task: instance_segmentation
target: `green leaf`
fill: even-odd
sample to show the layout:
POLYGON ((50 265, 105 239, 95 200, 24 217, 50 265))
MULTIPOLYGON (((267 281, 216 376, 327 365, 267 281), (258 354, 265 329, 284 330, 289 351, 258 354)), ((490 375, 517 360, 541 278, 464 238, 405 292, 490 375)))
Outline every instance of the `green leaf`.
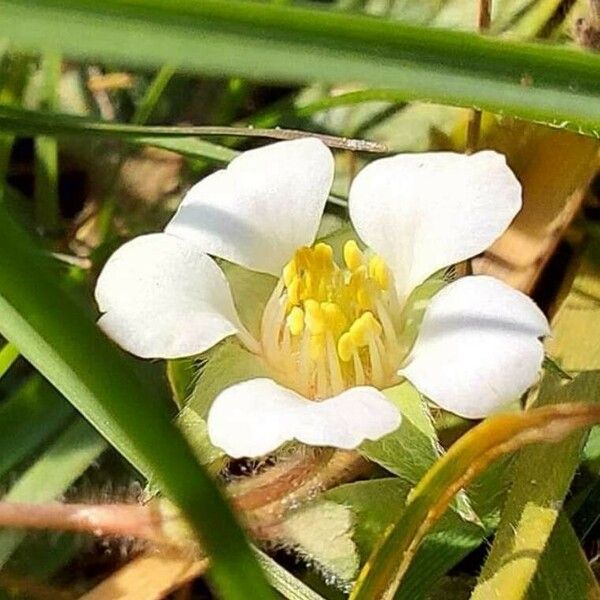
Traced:
POLYGON ((354 516, 354 526, 352 536, 357 545, 362 564, 370 554, 377 540, 381 534, 391 522, 394 516, 405 503, 412 486, 411 484, 400 478, 384 478, 341 485, 323 494, 324 499, 329 500, 350 508, 354 516))
POLYGON ((392 527, 388 528, 361 572, 351 596, 353 600, 392 597, 400 586, 424 537, 445 512, 457 491, 468 485, 495 460, 526 445, 542 441, 558 442, 577 430, 596 424, 600 421, 600 408, 595 405, 580 403, 569 403, 535 409, 525 412, 493 416, 476 426, 452 446, 449 450, 427 473, 414 490, 406 507, 392 527))
MULTIPOLYGON (((56 498, 65 492, 69 487, 107 447, 106 442, 84 421, 80 419, 68 427, 43 455, 23 474, 2 499, 3 501, 18 502, 47 502, 56 498)), ((5 563, 26 535, 25 530, 2 530, 0 534, 0 568, 5 563)))
POLYGON ((254 547, 255 554, 261 566, 265 572, 269 583, 285 598, 289 600, 324 600, 320 595, 315 592, 290 573, 265 553, 254 547))
POLYGON ((189 70, 283 81, 362 81, 371 85, 392 87, 404 93, 406 100, 421 99, 438 103, 471 106, 597 134, 600 125, 599 80, 600 57, 572 49, 495 39, 457 31, 447 31, 326 10, 234 0, 135 0, 107 0, 101 3, 90 0, 1 0, 2 26, 15 42, 33 48, 57 48, 73 57, 98 58, 142 65, 177 64, 189 70), (230 48, 244 48, 233 55, 230 48))
POLYGON ((427 411, 425 403, 419 393, 409 382, 406 381, 399 385, 384 391, 385 396, 392 401, 402 414, 403 419, 400 428, 377 441, 368 441, 361 444, 360 451, 368 458, 376 462, 389 471, 413 484, 418 482, 440 455, 440 450, 434 428, 427 411))
MULTIPOLYGON (((497 523, 496 515, 501 504, 506 483, 504 479, 505 466, 500 464, 482 475, 468 490, 472 502, 483 523, 483 527, 467 521, 455 512, 447 512, 430 535, 425 538, 412 563, 396 596, 396 600, 418 600, 426 597, 439 578, 445 574, 470 552, 474 550, 481 544, 497 523)), ((354 516, 353 540, 357 544, 362 563, 370 555, 379 538, 394 521, 403 509, 412 487, 409 483, 399 478, 387 478, 346 484, 324 493, 324 498, 351 508, 354 516)))
POLYGON ((217 474, 221 469, 225 460, 225 453, 221 450, 212 445, 208 433, 206 421, 202 418, 192 409, 188 407, 184 407, 177 417, 177 425, 180 430, 190 445, 200 464, 207 466, 212 473, 217 474))
MULTIPOLYGON (((558 444, 525 448, 520 451, 511 468, 510 479, 512 483, 502 514, 501 522, 490 554, 481 573, 480 582, 473 595, 473 600, 483 600, 490 597, 515 598, 528 598, 527 591, 543 561, 555 556, 556 552, 545 552, 560 513, 561 506, 578 465, 586 434, 579 432, 558 444)), ((566 384, 556 375, 548 373, 545 377, 534 406, 542 406, 565 402, 597 401, 600 389, 600 371, 581 373, 571 382, 566 384)), ((574 577, 579 573, 588 571, 587 563, 582 558, 582 552, 567 552, 561 558, 560 567, 574 577)), ((569 537, 564 532, 554 541, 563 547, 562 537, 569 537)), ((573 589, 573 594, 566 598, 581 598, 589 594, 580 595, 573 589)))
POLYGON ((55 274, 47 269, 39 254, 31 247, 0 204, 0 309, 0 333, 16 345, 25 357, 135 466, 154 482, 180 509, 202 540, 204 548, 212 558, 211 576, 223 598, 273 597, 246 542, 229 509, 179 432, 173 425, 165 404, 157 397, 156 392, 136 376, 136 363, 107 340, 75 299, 58 285, 55 274))
POLYGON ((593 236, 582 254, 576 275, 553 320, 553 332, 546 345, 548 353, 557 361, 564 370, 571 372, 600 369, 600 346, 597 342, 600 337, 600 237, 593 236))
POLYGON ((204 355, 206 361, 199 371, 193 392, 189 399, 186 407, 196 412, 200 417, 205 418, 209 408, 218 394, 226 388, 237 383, 258 377, 269 377, 267 368, 256 355, 252 354, 233 339, 227 339, 204 355))
POLYGON ((20 354, 17 348, 12 343, 7 343, 0 351, 0 378, 4 375, 16 360, 20 354))
POLYGON ((153 79, 137 107, 131 120, 133 124, 143 124, 147 123, 163 93, 177 70, 169 65, 162 66, 153 79))
POLYGON ((299 555, 304 557, 322 573, 326 579, 340 587, 344 587, 354 579, 359 567, 359 557, 352 538, 353 516, 349 508, 335 502, 320 501, 302 508, 290 514, 278 527, 281 543, 293 549, 299 555))
POLYGON ((5 401, 0 406, 0 477, 6 475, 9 471, 31 455, 35 450, 50 439, 72 419, 75 413, 70 405, 59 393, 38 375, 30 378, 23 384, 5 401))
POLYGON ((584 598, 597 598, 599 590, 596 577, 588 565, 587 559, 582 550, 579 542, 565 514, 561 512, 557 519, 541 557, 537 571, 527 593, 527 600, 578 600, 584 598))
MULTIPOLYGON (((56 138, 39 135, 34 139, 35 155, 35 181, 34 194, 37 225, 45 232, 56 234, 60 226, 60 211, 58 189, 59 168, 58 163, 58 147, 56 138)), ((58 103, 58 88, 60 79, 62 64, 60 56, 49 52, 42 59, 41 74, 43 78, 41 99, 43 106, 50 110, 56 110, 58 103)))

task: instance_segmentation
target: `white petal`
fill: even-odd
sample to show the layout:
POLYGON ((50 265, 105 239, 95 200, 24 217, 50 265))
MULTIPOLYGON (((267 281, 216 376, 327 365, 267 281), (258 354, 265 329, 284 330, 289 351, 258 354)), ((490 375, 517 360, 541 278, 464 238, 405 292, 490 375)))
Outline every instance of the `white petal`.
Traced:
POLYGON ((279 385, 270 379, 261 378, 247 381, 229 387, 216 398, 208 414, 208 432, 212 443, 234 458, 260 456, 272 451, 285 442, 294 439, 309 445, 326 446, 347 449, 355 448, 366 439, 375 440, 394 430, 400 425, 401 417, 395 406, 379 391, 372 387, 359 387, 351 388, 336 396, 320 402, 309 401, 293 391, 279 385))
POLYGON ((334 166, 332 154, 322 142, 314 137, 295 140, 276 143, 243 153, 231 162, 226 170, 219 171, 199 182, 189 191, 176 214, 165 231, 181 238, 193 241, 204 252, 221 257, 251 269, 279 276, 283 267, 299 246, 313 244, 333 178, 334 166))
POLYGON ((539 338, 549 333, 549 325, 544 315, 529 297, 490 276, 470 276, 457 280, 440 291, 432 300, 426 312, 414 347, 406 365, 400 372, 425 395, 444 409, 468 418, 482 418, 515 400, 531 386, 537 378, 544 354, 539 338))
POLYGON ((138 356, 146 358, 175 358, 197 354, 209 348, 227 336, 237 333, 241 329, 225 276, 213 260, 190 244, 169 235, 160 233, 140 236, 121 246, 109 259, 98 279, 95 294, 100 311, 105 313, 99 320, 100 327, 122 347, 138 356))
POLYGON ((361 171, 354 181, 349 194, 350 214, 356 230, 365 243, 384 258, 394 274, 399 297, 403 299, 419 284, 436 271, 471 257, 483 251, 504 232, 521 207, 521 186, 502 155, 492 151, 482 151, 470 156, 448 152, 399 155, 374 161, 361 171))

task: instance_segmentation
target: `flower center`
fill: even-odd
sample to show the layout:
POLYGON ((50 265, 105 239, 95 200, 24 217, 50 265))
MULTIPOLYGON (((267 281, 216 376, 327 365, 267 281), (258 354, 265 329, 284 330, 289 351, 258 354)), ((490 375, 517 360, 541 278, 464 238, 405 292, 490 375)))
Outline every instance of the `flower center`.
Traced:
POLYGON ((287 383, 308 398, 323 398, 338 394, 346 388, 358 385, 372 385, 381 388, 394 382, 400 351, 392 315, 397 304, 391 273, 380 256, 367 257, 353 240, 347 242, 343 249, 344 269, 336 264, 331 246, 323 243, 297 249, 291 261, 284 267, 282 275, 264 311, 262 322, 261 341, 266 360, 283 375, 287 383))

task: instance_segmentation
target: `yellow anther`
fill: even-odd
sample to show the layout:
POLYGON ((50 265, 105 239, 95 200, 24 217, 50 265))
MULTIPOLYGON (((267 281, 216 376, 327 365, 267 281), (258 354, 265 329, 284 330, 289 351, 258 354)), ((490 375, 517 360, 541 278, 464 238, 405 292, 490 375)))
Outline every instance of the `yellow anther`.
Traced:
POLYGON ((333 251, 330 245, 321 242, 314 245, 314 255, 317 262, 320 266, 326 267, 333 266, 333 251))
POLYGON ((299 335, 303 332, 304 328, 304 312, 299 306, 295 306, 290 312, 286 319, 286 322, 291 334, 295 336, 299 335))
POLYGON ((326 325, 327 329, 331 331, 336 335, 342 332, 345 328, 347 324, 347 320, 342 310, 337 303, 330 302, 323 302, 320 306, 326 325))
POLYGON ((326 339, 325 334, 317 334, 310 337, 309 349, 309 353, 310 357, 313 361, 317 361, 324 356, 326 349, 326 339))
POLYGON ((389 286, 389 272, 384 260, 380 256, 376 255, 370 259, 368 273, 369 271, 369 277, 375 281, 380 289, 385 291, 389 286))
POLYGON ((296 262, 293 258, 292 260, 288 262, 285 266, 283 270, 283 277, 284 283, 288 288, 292 282, 297 276, 298 272, 296 262))
POLYGON ((367 311, 352 323, 349 331, 353 344, 357 347, 362 347, 368 345, 373 338, 381 334, 382 326, 370 311, 367 311))
POLYGON ((304 246, 297 249, 294 258, 298 270, 308 269, 310 266, 311 260, 313 253, 312 249, 306 246, 304 246))
POLYGON ((298 277, 294 277, 291 281, 287 286, 287 299, 288 307, 293 306, 298 304, 300 300, 300 281, 298 277))
POLYGON ((350 240, 345 243, 343 250, 343 254, 345 263, 348 269, 353 272, 357 269, 362 266, 364 261, 364 257, 362 252, 359 248, 355 240, 350 240))
POLYGON ((337 343, 337 349, 338 355, 343 362, 348 362, 351 360, 355 347, 352 341, 350 333, 346 331, 339 339, 337 343))
POLYGON ((356 295, 356 299, 359 307, 363 310, 367 310, 372 308, 372 301, 371 296, 365 285, 357 290, 356 295))
POLYGON ((313 336, 324 334, 325 330, 325 319, 318 302, 313 299, 309 299, 304 302, 305 314, 305 324, 313 336))

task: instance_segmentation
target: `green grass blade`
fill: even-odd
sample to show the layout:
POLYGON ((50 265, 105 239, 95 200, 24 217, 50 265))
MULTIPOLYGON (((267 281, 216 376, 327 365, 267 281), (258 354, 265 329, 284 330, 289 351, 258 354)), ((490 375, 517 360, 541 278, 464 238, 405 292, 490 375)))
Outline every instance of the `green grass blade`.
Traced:
POLYGON ((103 336, 95 324, 82 310, 79 304, 57 285, 55 276, 45 268, 37 251, 30 247, 4 208, 0 205, 0 309, 0 333, 18 346, 23 355, 133 464, 155 483, 180 508, 202 540, 203 546, 213 559, 211 573, 214 582, 223 598, 242 599, 252 597, 270 599, 272 595, 240 529, 216 488, 196 461, 192 452, 172 422, 165 406, 150 388, 135 376, 132 362, 103 336))
POLYGON ((74 411, 70 404, 65 401, 56 390, 38 375, 34 375, 21 386, 4 402, 0 406, 0 477, 5 476, 8 471, 30 456, 40 446, 48 441, 74 417, 74 411))
POLYGON ((450 447, 448 451, 427 473, 412 492, 409 503, 393 526, 388 528, 362 570, 351 596, 351 600, 391 600, 401 584, 424 537, 444 513, 456 493, 469 484, 495 460, 502 456, 535 442, 548 441, 557 442, 576 430, 600 423, 600 407, 593 404, 565 403, 518 413, 492 416, 472 429, 450 447))
POLYGON ((290 573, 272 558, 257 548, 253 548, 256 556, 272 586, 287 600, 325 600, 322 597, 290 573))
MULTIPOLYGON (((173 126, 145 126, 133 124, 116 123, 105 121, 97 121, 65 114, 55 114, 48 112, 28 110, 0 105, 0 128, 23 135, 33 135, 44 133, 51 135, 80 134, 115 137, 140 144, 140 138, 164 138, 170 141, 183 141, 186 137, 207 136, 259 137, 283 140, 309 136, 317 137, 330 147, 369 152, 384 152, 387 148, 378 142, 344 138, 331 135, 276 128, 268 129, 248 127, 214 126, 193 126, 189 127, 173 126)), ((227 155, 223 150, 229 150, 229 157, 233 151, 218 145, 213 145, 223 155, 227 155)), ((141 141, 148 143, 147 139, 141 141)))
POLYGON ((0 379, 4 375, 20 355, 19 351, 14 344, 8 343, 0 350, 0 379))
MULTIPOLYGON (((58 146, 55 138, 41 135, 35 138, 34 146, 35 150, 35 178, 34 195, 37 224, 41 231, 50 234, 56 234, 60 226, 60 211, 58 189, 59 166, 58 161, 58 146)), ((56 110, 58 103, 58 88, 60 79, 62 63, 60 56, 49 52, 43 57, 41 69, 42 79, 42 105, 49 110, 56 110)))
POLYGON ((408 99, 481 108, 596 134, 600 131, 600 56, 571 49, 495 39, 464 32, 427 28, 370 17, 323 10, 237 0, 106 0, 100 4, 94 0, 1 0, 1 34, 9 34, 14 41, 32 48, 56 47, 71 57, 112 59, 140 65, 178 64, 184 69, 220 75, 233 75, 290 82, 351 80, 398 89, 408 99))
MULTIPOLYGON (((69 487, 107 447, 106 442, 85 421, 78 419, 75 423, 68 427, 52 445, 18 480, 2 500, 13 502, 47 502, 56 498, 66 491, 69 487)), ((0 530, 0 568, 5 563, 26 535, 25 530, 0 530)))
POLYGON ((167 65, 162 67, 155 76, 145 93, 140 103, 137 107, 131 121, 135 124, 145 124, 153 112, 157 104, 176 71, 175 68, 167 65))

